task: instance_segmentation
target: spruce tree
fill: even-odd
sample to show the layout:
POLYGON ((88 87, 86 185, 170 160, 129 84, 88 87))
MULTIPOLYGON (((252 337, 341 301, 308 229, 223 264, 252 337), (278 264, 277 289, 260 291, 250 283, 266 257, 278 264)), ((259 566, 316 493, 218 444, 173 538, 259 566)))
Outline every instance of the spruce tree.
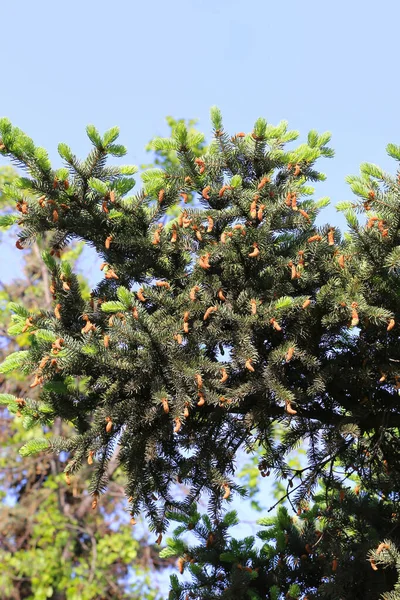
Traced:
MULTIPOLYGON (((91 457, 94 466, 90 489, 95 509, 107 484, 107 464, 116 454, 126 474, 126 489, 133 521, 143 507, 160 541, 171 517, 182 521, 170 550, 184 553, 178 541, 183 530, 194 530, 205 539, 197 557, 181 555, 181 569, 187 564, 197 581, 189 590, 174 580, 170 597, 219 598, 301 598, 373 598, 382 593, 392 600, 400 558, 396 547, 399 481, 398 444, 398 276, 399 182, 373 165, 363 164, 361 176, 349 179, 361 202, 343 206, 350 228, 344 239, 335 227, 316 225, 316 217, 329 199, 314 200, 311 183, 325 178, 314 166, 319 157, 331 157, 330 135, 310 131, 307 142, 290 151, 285 145, 299 137, 283 122, 275 128, 259 118, 250 133, 226 134, 218 109, 212 109, 214 139, 201 157, 193 151, 203 139, 179 123, 172 139, 156 139, 153 146, 163 152, 176 151, 179 162, 169 168, 143 172, 144 188, 132 196, 134 167, 107 166, 107 156, 122 156, 126 149, 117 143, 117 127, 101 136, 93 126, 86 128, 94 150, 80 162, 65 143, 58 147, 66 166, 54 171, 44 150, 6 120, 0 121, 1 151, 27 170, 28 175, 6 190, 16 199, 21 232, 16 246, 23 247, 51 231, 51 243, 44 257, 52 278, 53 310, 34 315, 16 306, 16 325, 32 333, 30 351, 9 356, 1 371, 18 368, 33 374, 32 387, 41 386, 41 399, 52 415, 72 422, 77 431, 73 439, 34 440, 22 449, 23 454, 46 449, 68 451, 67 478, 91 457), (245 492, 233 480, 237 450, 264 448, 259 472, 287 482, 286 497, 297 514, 297 522, 281 511, 260 539, 276 541, 253 551, 251 538, 231 549, 227 531, 235 516, 222 513, 234 494, 245 492), (81 239, 95 248, 102 262, 103 279, 86 303, 70 265, 62 259, 62 248, 72 239, 81 239), (307 465, 293 470, 286 457, 302 441, 307 443, 307 465), (207 492, 211 519, 197 516, 193 502, 207 492), (273 435, 274 423, 281 423, 285 432, 278 444, 273 435), (185 498, 178 493, 181 482, 190 489, 185 498), (180 206, 177 217, 168 217, 167 210, 180 206), (357 221, 356 211, 366 213, 366 223, 357 221)), ((400 149, 390 145, 389 152, 399 161, 400 149)), ((24 410, 35 418, 28 402, 24 410)))

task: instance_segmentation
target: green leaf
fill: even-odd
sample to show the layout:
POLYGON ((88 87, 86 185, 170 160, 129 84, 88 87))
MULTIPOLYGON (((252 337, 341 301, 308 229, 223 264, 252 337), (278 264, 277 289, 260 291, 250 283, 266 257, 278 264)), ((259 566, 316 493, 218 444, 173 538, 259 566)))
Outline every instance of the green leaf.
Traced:
POLYGON ((8 228, 10 227, 17 221, 19 217, 15 215, 0 215, 0 227, 3 228, 8 228))
POLYGON ((160 558, 168 558, 176 556, 178 556, 178 555, 175 549, 167 546, 161 550, 159 554, 160 558))
POLYGON ((60 143, 58 146, 58 152, 62 159, 63 158, 66 162, 70 163, 73 159, 73 154, 71 150, 68 145, 64 143, 60 143))
POLYGON ((83 346, 82 345, 81 352, 84 354, 89 356, 96 355, 98 352, 98 348, 93 344, 87 344, 83 346))
POLYGON ((29 351, 17 351, 7 356, 7 358, 0 365, 0 373, 5 374, 13 371, 21 367, 24 363, 28 357, 29 351))
POLYGON ((293 303, 293 298, 286 296, 278 299, 275 303, 275 308, 278 309, 276 310, 289 308, 293 303))
POLYGON ((21 456, 26 457, 49 449, 50 445, 47 439, 43 438, 34 439, 29 441, 20 448, 19 452, 21 456))
POLYGON ((101 303, 101 308, 103 312, 110 313, 127 310, 126 309, 125 305, 121 302, 115 301, 109 301, 102 304, 101 303))
POLYGON ((396 160, 399 160, 400 162, 400 146, 395 145, 395 144, 390 143, 386 146, 386 150, 389 155, 396 160))
POLYGON ((103 141, 98 131, 95 127, 94 125, 88 125, 86 128, 86 132, 90 140, 96 147, 101 148, 103 144, 103 141))
POLYGON ((8 309, 12 312, 21 317, 25 319, 29 316, 29 311, 23 306, 14 302, 9 302, 7 306, 8 309))
POLYGON ((124 307, 124 308, 128 309, 131 307, 132 301, 132 295, 130 291, 126 288, 122 286, 120 286, 117 290, 117 295, 119 300, 123 303, 124 307))
POLYGON ((241 186, 242 184, 242 179, 240 175, 234 175, 231 180, 229 184, 233 187, 231 188, 237 188, 241 186))
POLYGON ((312 130, 308 133, 308 137, 307 141, 309 146, 314 148, 315 147, 318 145, 318 134, 316 130, 312 130))
POLYGON ((384 178, 384 173, 380 167, 374 164, 370 163, 363 163, 360 165, 360 169, 362 173, 375 178, 380 179, 380 180, 384 178))
POLYGON ((127 152, 126 146, 113 144, 107 147, 108 153, 113 156, 119 157, 124 156, 127 152))
POLYGON ((108 187, 106 183, 96 178, 90 178, 88 181, 89 187, 97 192, 105 197, 108 193, 108 187))
POLYGON ((210 110, 211 121, 214 129, 217 130, 222 130, 223 127, 222 122, 222 115, 220 110, 217 106, 213 106, 210 110))
POLYGON ((335 207, 337 211, 343 212, 348 210, 352 208, 353 207, 353 203, 350 201, 342 201, 338 203, 337 203, 335 207))
POLYGON ((103 139, 103 143, 105 147, 107 147, 115 141, 116 141, 119 136, 120 132, 120 128, 116 126, 111 128, 104 133, 103 139))
POLYGON ((7 406, 12 403, 14 403, 16 402, 16 398, 14 395, 10 394, 0 394, 0 405, 3 405, 7 406))
POLYGON ((38 329, 35 334, 36 338, 43 341, 48 342, 53 342, 57 339, 57 335, 53 332, 49 330, 43 329, 38 329))
POLYGON ((42 254, 42 258, 45 264, 50 271, 54 271, 55 270, 57 265, 56 261, 52 255, 48 251, 44 251, 42 254))
POLYGON ((119 167, 120 173, 127 176, 135 174, 137 171, 138 173, 138 167, 134 165, 124 165, 119 167))

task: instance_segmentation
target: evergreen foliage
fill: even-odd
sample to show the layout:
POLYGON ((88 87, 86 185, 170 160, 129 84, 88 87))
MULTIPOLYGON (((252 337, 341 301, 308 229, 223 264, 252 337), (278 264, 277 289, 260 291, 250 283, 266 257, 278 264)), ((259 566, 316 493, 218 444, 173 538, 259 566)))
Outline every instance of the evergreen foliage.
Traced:
MULTIPOLYGON (((38 388, 29 389, 30 380, 16 370, 0 377, 0 600, 76 600, 88 600, 134 598, 152 600, 160 597, 154 575, 169 564, 168 560, 160 561, 157 547, 149 541, 147 531, 132 530, 126 510, 122 478, 114 460, 108 493, 102 498, 102 510, 91 511, 92 500, 87 490, 87 479, 90 472, 90 465, 68 480, 63 473, 68 457, 67 453, 49 454, 49 439, 54 435, 72 436, 72 428, 53 418, 52 411, 38 400, 38 388)), ((51 303, 47 270, 40 256, 40 247, 36 243, 23 253, 21 268, 17 278, 1 283, 0 298, 0 360, 11 353, 28 348, 30 335, 27 331, 16 335, 28 317, 51 303), (22 298, 24 303, 23 307, 14 302, 22 298)), ((0 195, 0 221, 6 230, 18 219, 12 213, 14 206, 5 195, 0 195)), ((81 254, 83 244, 76 244, 65 249, 64 257, 74 264, 81 254)), ((9 169, 0 169, 0 180, 9 183, 15 182, 16 173, 9 169)), ((79 275, 80 289, 88 299, 89 294, 85 280, 79 275)), ((56 337, 52 333, 42 334, 42 338, 53 342, 56 337)), ((12 232, 4 232, 4 238, 12 236, 12 232)), ((16 249, 10 259, 15 259, 16 249)))
MULTIPOLYGON (((143 172, 144 188, 133 195, 135 167, 108 166, 107 157, 125 155, 115 127, 102 136, 91 126, 86 130, 94 148, 83 162, 63 143, 58 148, 66 167, 54 171, 44 150, 4 119, 0 121, 1 150, 29 174, 5 189, 16 200, 21 230, 17 247, 25 247, 50 231, 52 238, 44 258, 52 280, 53 309, 30 315, 15 306, 14 334, 26 330, 32 343, 27 354, 9 357, 2 366, 33 373, 32 387, 41 386, 41 401, 47 413, 71 422, 77 428, 75 437, 49 439, 51 450, 68 450, 72 456, 65 469, 68 476, 93 456, 93 470, 90 487, 94 505, 108 484, 107 466, 117 446, 133 517, 143 508, 160 541, 171 517, 185 522, 166 551, 180 555, 194 577, 194 585, 172 580, 171 598, 376 598, 398 598, 399 554, 397 550, 400 478, 399 447, 399 276, 400 181, 373 165, 363 163, 360 176, 347 178, 358 200, 341 205, 350 228, 343 238, 334 226, 316 226, 316 217, 329 200, 313 200, 312 182, 325 179, 315 166, 318 159, 332 156, 329 134, 310 131, 307 142, 289 150, 286 145, 299 137, 283 122, 275 127, 258 118, 251 133, 226 134, 218 108, 211 109, 214 139, 200 157, 195 151, 204 138, 179 121, 171 138, 152 140, 158 152, 176 152, 177 163, 143 172), (227 534, 235 516, 222 510, 233 495, 245 492, 233 479, 237 450, 263 448, 259 471, 287 483, 286 497, 299 517, 293 521, 283 509, 261 534, 262 548, 254 547, 254 540, 234 541, 227 534), (98 252, 104 277, 86 302, 72 268, 62 257, 62 249, 73 239, 83 240, 98 252), (209 494, 209 516, 192 523, 193 503, 204 493, 209 494), (287 456, 304 441, 308 447, 305 467, 293 468, 287 456), (179 536, 191 528, 204 543, 188 549, 179 536), (285 430, 278 442, 273 432, 277 422, 285 430), (189 489, 185 497, 178 493, 181 482, 189 489), (179 205, 176 217, 167 212, 179 205)), ((27 401, 22 411, 32 419, 41 419, 27 401)), ((388 153, 400 161, 400 149, 389 144, 388 153)))

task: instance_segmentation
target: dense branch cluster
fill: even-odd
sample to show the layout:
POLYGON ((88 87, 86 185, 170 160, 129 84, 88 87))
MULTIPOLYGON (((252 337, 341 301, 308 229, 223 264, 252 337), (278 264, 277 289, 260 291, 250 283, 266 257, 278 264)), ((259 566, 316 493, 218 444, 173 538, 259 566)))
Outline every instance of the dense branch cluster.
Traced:
MULTIPOLYGON (((75 424, 77 434, 71 439, 37 440, 25 448, 25 454, 48 447, 70 452, 67 476, 87 460, 93 469, 91 488, 94 507, 107 482, 107 464, 118 443, 119 459, 127 475, 126 491, 133 517, 143 507, 159 535, 167 527, 168 511, 189 514, 200 493, 209 492, 213 518, 219 519, 224 501, 241 490, 232 480, 237 449, 263 447, 260 472, 288 480, 288 495, 296 509, 311 500, 317 485, 339 494, 344 477, 333 468, 340 463, 347 475, 354 474, 370 493, 390 497, 390 512, 396 513, 400 486, 399 427, 400 348, 398 343, 400 239, 400 182, 373 165, 363 164, 361 176, 348 179, 359 200, 341 205, 350 226, 344 238, 334 226, 316 226, 317 215, 329 199, 315 201, 310 183, 325 178, 314 168, 318 158, 332 156, 328 134, 309 133, 307 142, 290 151, 284 146, 297 138, 284 121, 275 128, 259 118, 251 133, 226 134, 218 109, 211 110, 215 139, 200 158, 192 149, 202 140, 179 123, 172 139, 157 139, 156 148, 177 151, 179 165, 144 172, 144 189, 128 197, 135 184, 133 166, 106 166, 107 157, 124 155, 125 148, 115 143, 119 132, 114 128, 102 136, 91 126, 86 130, 94 148, 82 163, 64 143, 58 149, 66 167, 54 171, 45 152, 6 120, 0 122, 1 152, 26 169, 29 177, 22 177, 6 191, 16 202, 21 230, 17 244, 21 249, 49 231, 53 234, 45 260, 50 273, 54 310, 33 314, 16 305, 12 333, 23 331, 31 333, 30 351, 9 356, 2 371, 20 368, 33 374, 32 386, 41 386, 41 404, 26 400, 21 409, 35 419, 59 416, 75 424), (82 239, 96 250, 104 278, 86 303, 70 265, 62 259, 62 248, 73 239, 82 239), (307 465, 301 471, 290 468, 286 456, 304 440, 308 444, 307 465), (279 444, 274 440, 273 427, 279 420, 286 430, 279 444), (175 488, 181 482, 190 490, 182 501, 175 488), (367 217, 360 224, 356 212, 367 217), (169 209, 180 207, 173 217, 169 209)), ((390 144, 389 153, 400 161, 400 149, 390 144)))

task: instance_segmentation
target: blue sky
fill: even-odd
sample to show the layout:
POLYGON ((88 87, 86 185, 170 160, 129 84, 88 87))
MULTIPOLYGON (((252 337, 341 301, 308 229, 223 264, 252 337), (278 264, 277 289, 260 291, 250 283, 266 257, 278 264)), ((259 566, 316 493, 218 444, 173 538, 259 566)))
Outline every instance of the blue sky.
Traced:
MULTIPOLYGON (((89 149, 84 127, 91 122, 102 131, 114 125, 121 127, 121 140, 129 149, 127 161, 138 164, 149 161, 143 148, 154 134, 166 135, 165 115, 199 118, 199 129, 210 135, 209 108, 216 103, 222 110, 228 131, 249 131, 257 117, 262 116, 273 123, 286 118, 291 128, 299 129, 303 141, 310 129, 331 130, 336 157, 319 165, 329 178, 319 189, 319 195, 330 195, 334 204, 351 196, 344 175, 357 172, 361 161, 374 162, 393 172, 397 165, 386 156, 385 147, 388 142, 400 144, 398 39, 400 8, 399 0, 360 0, 327 2, 312 0, 278 2, 265 0, 181 0, 137 2, 126 0, 109 2, 89 0, 58 2, 47 0, 3 2, 1 8, 1 71, 0 116, 6 116, 48 150, 58 166, 57 143, 67 142, 79 156, 89 149)), ((15 254, 3 247, 3 259, 0 264, 0 280, 6 280, 16 273, 12 266, 15 254)), ((333 208, 327 208, 325 218, 333 224, 342 223, 333 208)))

